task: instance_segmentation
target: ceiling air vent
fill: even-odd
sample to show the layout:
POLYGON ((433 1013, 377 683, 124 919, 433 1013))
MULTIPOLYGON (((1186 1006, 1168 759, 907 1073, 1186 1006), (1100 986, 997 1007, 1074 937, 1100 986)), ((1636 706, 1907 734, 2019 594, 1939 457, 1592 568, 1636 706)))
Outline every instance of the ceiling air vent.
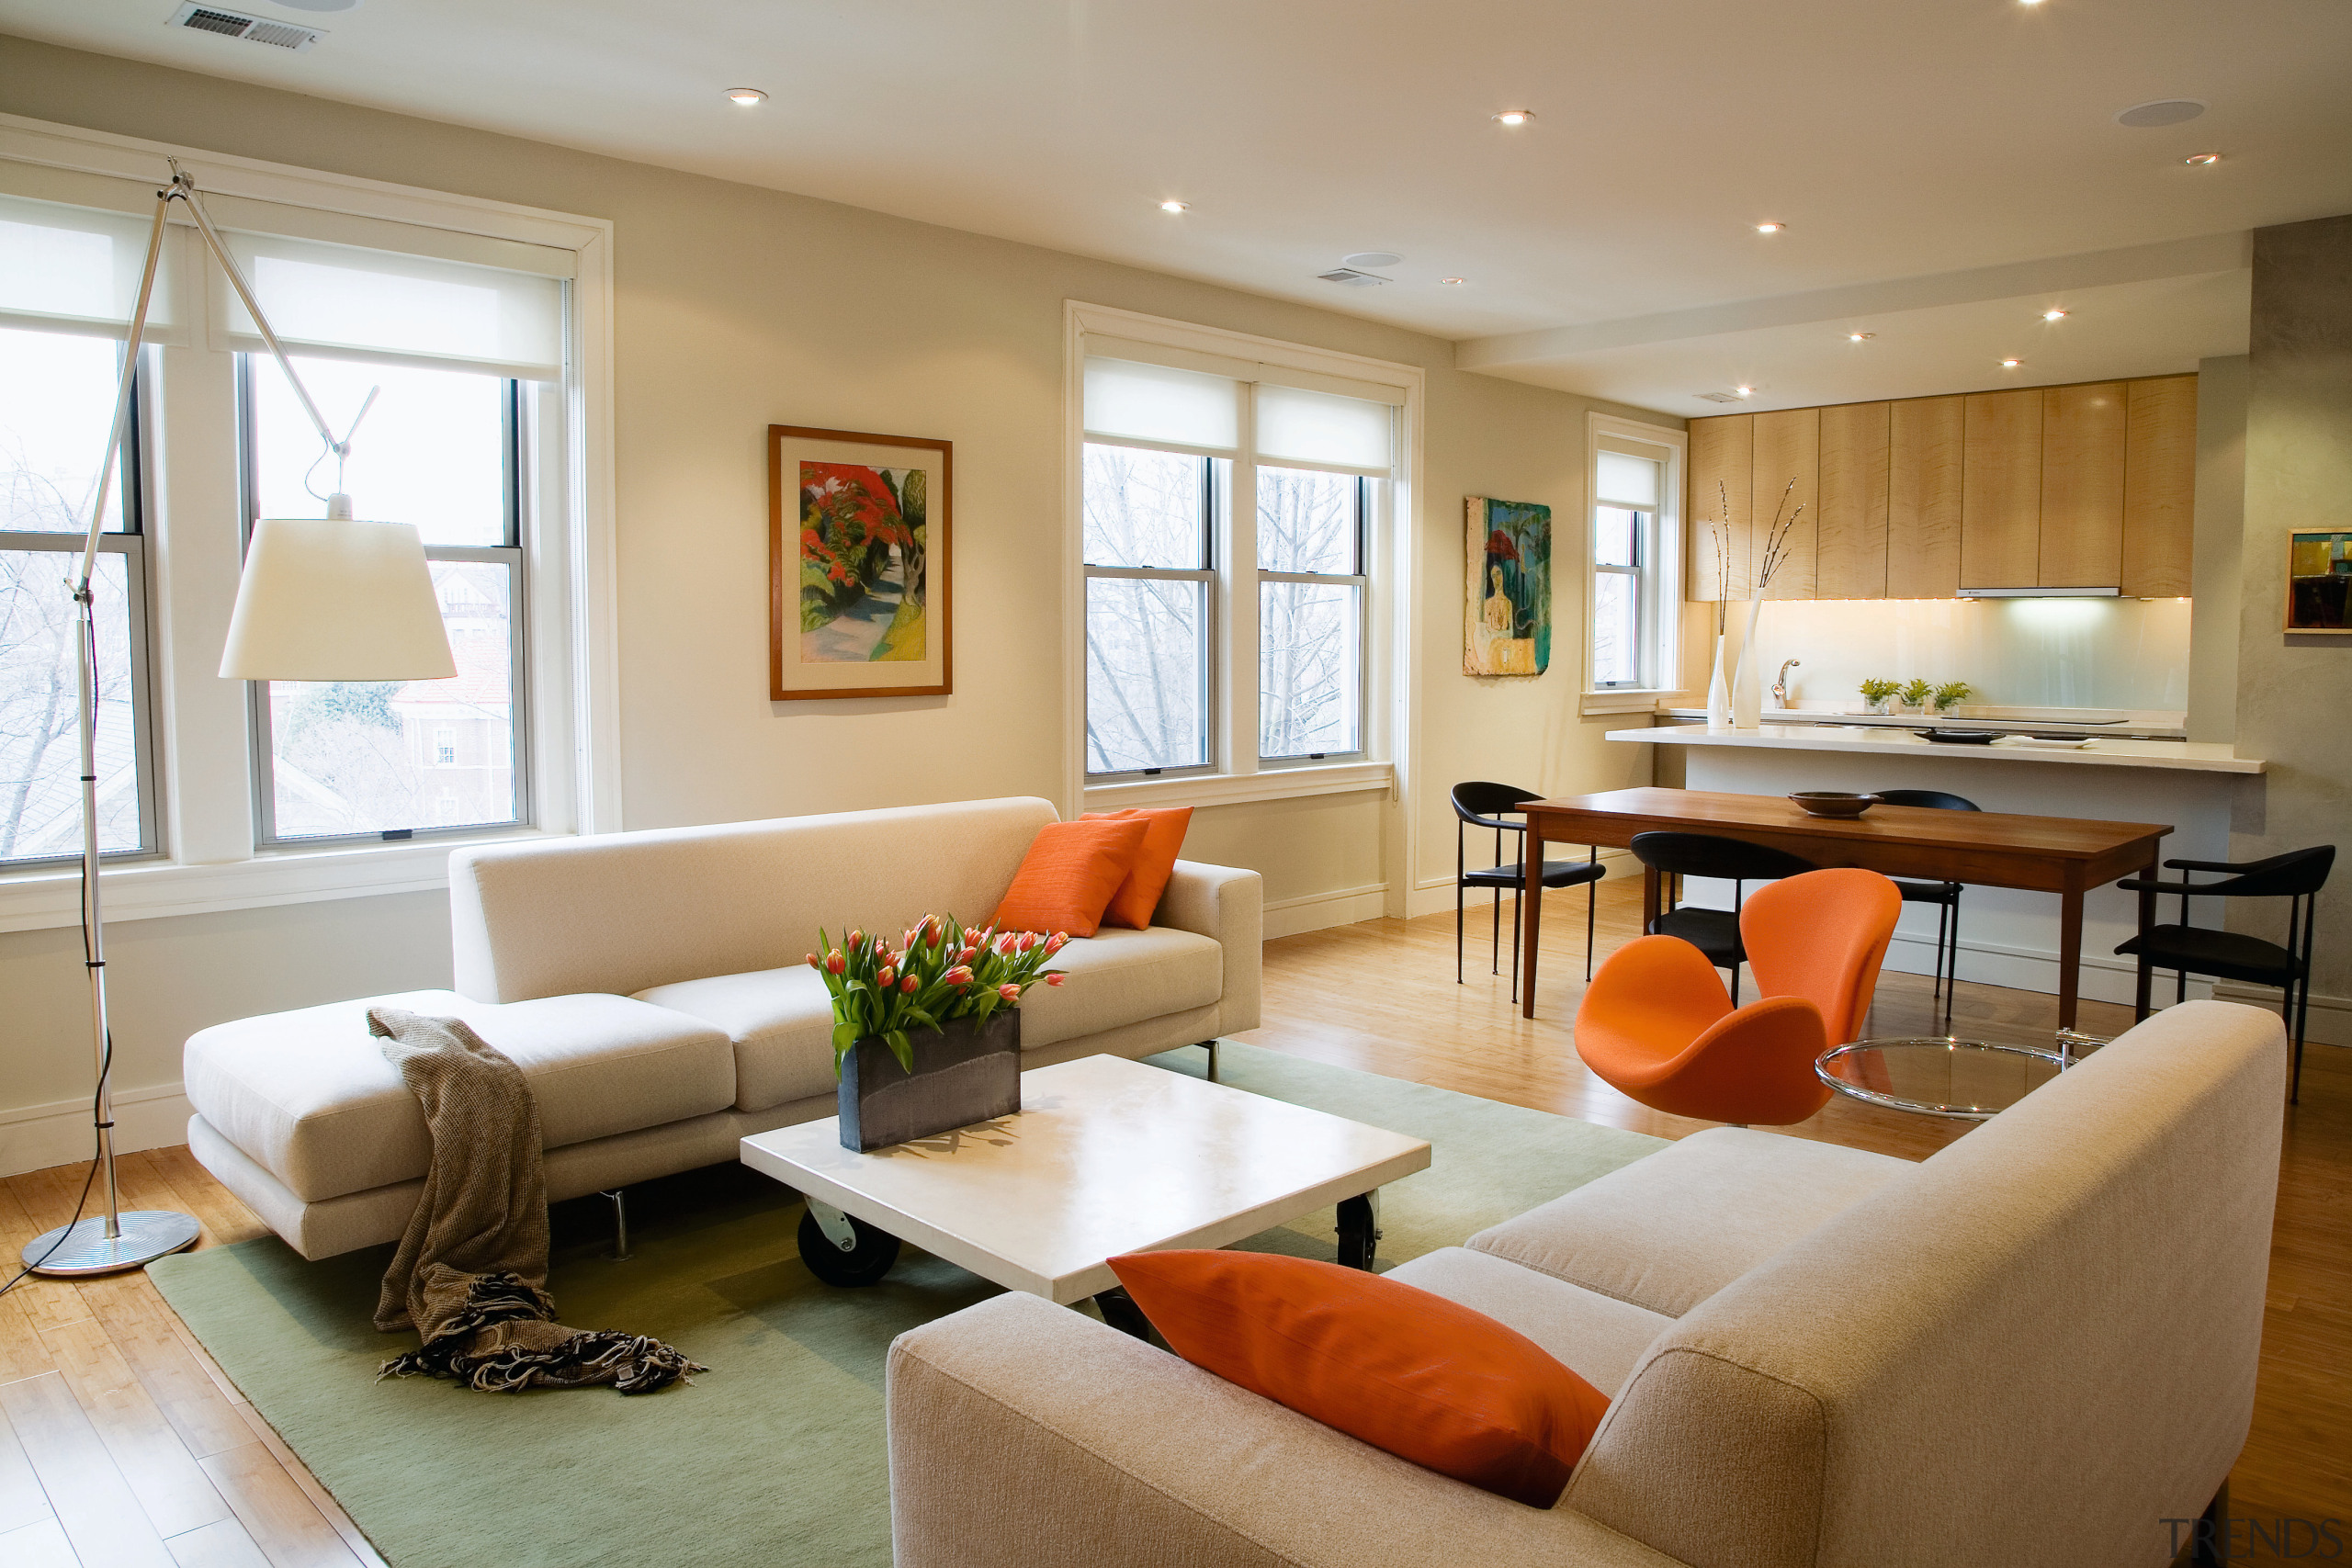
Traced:
POLYGON ((1352 288, 1367 288, 1379 286, 1392 280, 1385 277, 1345 266, 1340 266, 1316 276, 1321 280, 1352 288))
POLYGON ((1691 395, 1700 400, 1721 403, 1732 403, 1744 400, 1735 393, 1717 391, 1703 391, 1691 395))
POLYGON ((233 38, 290 51, 306 50, 322 35, 322 30, 272 19, 262 18, 216 6, 184 4, 173 16, 169 25, 233 38))

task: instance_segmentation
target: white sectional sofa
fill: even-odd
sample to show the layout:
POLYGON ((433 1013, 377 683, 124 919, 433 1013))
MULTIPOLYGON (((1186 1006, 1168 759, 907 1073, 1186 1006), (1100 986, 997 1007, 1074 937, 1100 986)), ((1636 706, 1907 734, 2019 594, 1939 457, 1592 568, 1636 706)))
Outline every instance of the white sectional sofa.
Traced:
POLYGON ((1389 1275, 1507 1322, 1613 1397, 1558 1504, 1545 1510, 1506 1500, 1378 1450, 1078 1313, 1010 1292, 903 1334, 888 1368, 889 1465, 897 1568, 1439 1568, 1484 1563, 1594 1568, 2156 1568, 2222 1487, 2250 1428, 2263 1318, 2288 1052, 2278 1018, 2234 1003, 2189 1002, 2157 1014, 1922 1164, 1752 1130, 1707 1130, 1389 1275))
MULTIPOLYGON (((1045 799, 1010 798, 464 849, 450 860, 455 988, 370 998, 220 1024, 190 1037, 184 1056, 191 1149, 200 1162, 303 1256, 318 1258, 397 1237, 413 1211, 431 1148, 421 1111, 365 1028, 365 1011, 379 1004, 463 1019, 524 1068, 540 1105, 550 1199, 571 1197, 732 1158, 742 1135, 833 1113, 835 1092, 828 994, 803 960, 820 928, 900 931, 928 912, 984 923, 1003 896, 1035 832, 1057 816, 1045 799)), ((1021 1009, 1025 1066, 1100 1053, 1138 1056, 1254 1027, 1259 1020, 1262 896, 1257 873, 1180 861, 1148 931, 1106 928, 1057 956, 1069 984, 1032 991, 1021 1009)))

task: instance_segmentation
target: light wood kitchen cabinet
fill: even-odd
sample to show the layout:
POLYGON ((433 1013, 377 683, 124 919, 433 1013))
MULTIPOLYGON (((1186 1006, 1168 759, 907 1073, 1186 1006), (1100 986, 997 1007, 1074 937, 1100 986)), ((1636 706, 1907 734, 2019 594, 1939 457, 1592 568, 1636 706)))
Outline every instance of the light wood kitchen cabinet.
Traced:
POLYGON ((1964 408, 1961 588, 2034 587, 2039 584, 2042 391, 2034 389, 1966 395, 1964 408))
POLYGON ((1775 509, 1806 503, 1768 596, 1797 599, 1949 598, 1976 589, 2117 589, 2123 596, 2174 597, 2190 592, 2195 485, 2197 377, 2185 375, 1727 415, 1690 421, 1687 502, 1690 598, 1748 597, 1775 509), (1713 539, 1727 496, 1731 513, 1731 582, 1719 585, 1713 539))
POLYGON ((2128 440, 2123 484, 2120 587, 2122 594, 2148 597, 2185 596, 2191 592, 2192 532, 2196 472, 2197 378, 2188 375, 2132 381, 2128 386, 2128 440))
POLYGON ((2124 521, 2127 384, 2105 382, 2045 389, 2042 392, 2038 585, 2113 587, 2120 581, 2124 521))
POLYGON ((1888 534, 1890 405, 1884 401, 1826 407, 1819 412, 1819 509, 1815 547, 1815 597, 1825 599, 1883 598, 1888 595, 1888 534))
POLYGON ((1689 468, 1686 512, 1690 542, 1687 597, 1693 601, 1744 600, 1750 594, 1749 498, 1752 476, 1753 415, 1743 414, 1689 421, 1687 462, 1689 468), (1717 532, 1727 532, 1730 547, 1730 583, 1720 581, 1717 532), (1727 529, 1724 513, 1727 503, 1730 515, 1727 529))
POLYGON ((1956 395, 1898 400, 1890 409, 1886 596, 1897 599, 1956 597, 1961 577, 1964 402, 1956 395))
POLYGON ((1817 529, 1820 409, 1810 408, 1754 414, 1750 523, 1751 575, 1761 574, 1776 519, 1784 525, 1778 564, 1765 596, 1771 599, 1810 599, 1815 597, 1815 550, 1817 529))

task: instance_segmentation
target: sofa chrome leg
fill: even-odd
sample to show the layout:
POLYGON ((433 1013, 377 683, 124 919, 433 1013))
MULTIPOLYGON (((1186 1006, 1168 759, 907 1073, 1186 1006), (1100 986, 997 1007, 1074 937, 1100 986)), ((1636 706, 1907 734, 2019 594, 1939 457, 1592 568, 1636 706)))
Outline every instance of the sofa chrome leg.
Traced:
POLYGON ((1220 1055, 1221 1041, 1216 1038, 1198 1043, 1208 1054, 1207 1077, 1209 1081, 1219 1081, 1220 1055))
POLYGON ((629 1245, 624 1190, 619 1189, 603 1190, 600 1195, 608 1200, 612 1205, 614 1223, 614 1245, 608 1259, 616 1262, 629 1260, 633 1256, 629 1245))

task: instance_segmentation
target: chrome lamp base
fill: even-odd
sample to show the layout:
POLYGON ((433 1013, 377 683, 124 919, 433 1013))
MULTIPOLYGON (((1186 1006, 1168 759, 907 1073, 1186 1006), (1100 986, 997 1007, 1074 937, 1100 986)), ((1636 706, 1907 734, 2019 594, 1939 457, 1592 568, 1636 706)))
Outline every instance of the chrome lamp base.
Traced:
POLYGON ((129 1211, 119 1214, 119 1235, 107 1236, 106 1217, 96 1216, 50 1231, 29 1242, 22 1250, 23 1264, 36 1275, 62 1277, 95 1276, 137 1268, 193 1245, 198 1238, 199 1224, 193 1216, 172 1211, 129 1211))

